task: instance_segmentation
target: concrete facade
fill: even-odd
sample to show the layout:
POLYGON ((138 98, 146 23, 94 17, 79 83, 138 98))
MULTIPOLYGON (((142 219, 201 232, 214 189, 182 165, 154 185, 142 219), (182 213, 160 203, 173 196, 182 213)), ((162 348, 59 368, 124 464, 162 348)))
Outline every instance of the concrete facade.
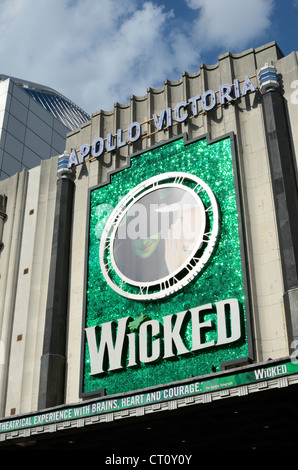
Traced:
MULTIPOLYGON (((183 73, 182 78, 174 82, 166 81, 161 89, 149 89, 144 97, 132 97, 128 104, 115 104, 112 111, 99 111, 94 113, 91 120, 67 136, 66 149, 68 153, 84 144, 90 145, 96 137, 116 133, 118 128, 127 129, 131 122, 144 123, 144 138, 115 152, 107 153, 97 161, 86 162, 75 169, 72 227, 70 243, 69 294, 66 335, 66 359, 65 404, 78 402, 80 364, 86 234, 88 189, 107 180, 109 172, 124 165, 129 155, 180 134, 187 133, 189 139, 209 134, 214 139, 231 132, 235 133, 239 165, 251 293, 253 334, 256 363, 289 356, 291 350, 288 321, 285 309, 285 289, 281 256, 281 248, 264 123, 262 96, 258 89, 258 70, 269 62, 276 67, 285 104, 295 169, 297 165, 298 134, 295 130, 298 123, 297 105, 298 97, 295 88, 298 72, 297 52, 284 57, 275 42, 235 55, 227 53, 219 57, 218 63, 212 66, 202 65, 196 74, 183 73), (232 84, 234 79, 244 80, 245 76, 249 76, 257 91, 224 106, 154 134, 151 115, 210 89, 218 90, 219 85, 225 83, 232 84)), ((0 256, 0 325, 2 356, 0 366, 0 414, 4 417, 38 410, 39 381, 49 283, 57 182, 57 156, 44 161, 34 169, 22 171, 0 183, 0 193, 7 197, 2 239, 3 247, 0 256)))

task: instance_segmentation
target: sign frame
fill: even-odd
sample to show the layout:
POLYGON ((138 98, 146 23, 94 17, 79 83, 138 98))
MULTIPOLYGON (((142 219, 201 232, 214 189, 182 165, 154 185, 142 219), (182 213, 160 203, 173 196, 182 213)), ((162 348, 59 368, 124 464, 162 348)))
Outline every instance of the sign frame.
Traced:
MULTIPOLYGON (((195 138, 189 139, 187 133, 180 134, 171 138, 135 152, 127 157, 127 163, 123 167, 114 169, 108 173, 105 181, 88 189, 87 215, 86 232, 84 276, 84 292, 82 321, 81 340, 81 356, 80 365, 79 398, 102 396, 106 395, 105 389, 99 389, 88 392, 84 391, 84 369, 85 331, 87 308, 86 292, 88 287, 88 267, 90 216, 90 204, 92 191, 99 188, 110 184, 113 175, 131 167, 131 159, 156 149, 170 143, 183 139, 183 143, 184 147, 201 140, 206 140, 207 146, 225 139, 230 139, 232 162, 234 177, 234 186, 238 220, 239 246, 243 284, 243 289, 245 300, 245 315, 247 339, 247 347, 248 353, 247 357, 243 357, 227 361, 221 363, 220 368, 222 371, 252 363, 254 359, 254 350, 252 338, 252 314, 248 265, 247 250, 246 252, 247 243, 245 235, 245 229, 243 203, 243 196, 241 188, 241 173, 236 150, 236 137, 234 132, 229 132, 211 140, 209 132, 195 138)), ((135 389, 129 393, 138 393, 135 389)), ((120 395, 127 392, 119 392, 120 395)))

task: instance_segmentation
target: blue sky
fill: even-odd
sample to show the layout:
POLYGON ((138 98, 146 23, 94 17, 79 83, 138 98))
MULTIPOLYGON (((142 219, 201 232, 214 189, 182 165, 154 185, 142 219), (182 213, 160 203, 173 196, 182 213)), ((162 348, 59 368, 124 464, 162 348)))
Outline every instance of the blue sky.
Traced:
POLYGON ((144 96, 148 87, 157 88, 162 87, 165 79, 179 80, 183 71, 196 72, 202 62, 209 65, 216 63, 218 55, 228 51, 238 53, 251 47, 255 48, 275 40, 285 55, 297 49, 298 0, 251 0, 247 2, 240 0, 153 0, 149 1, 133 0, 0 0, 0 73, 44 84, 61 92, 91 114, 99 110, 112 110, 115 102, 127 103, 131 95, 144 96))

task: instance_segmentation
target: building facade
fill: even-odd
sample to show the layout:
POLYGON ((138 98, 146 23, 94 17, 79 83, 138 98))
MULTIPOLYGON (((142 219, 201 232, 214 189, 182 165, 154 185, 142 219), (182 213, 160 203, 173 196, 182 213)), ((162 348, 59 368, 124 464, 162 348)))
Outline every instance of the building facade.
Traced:
POLYGON ((65 142, 67 133, 89 120, 90 116, 65 97, 54 90, 39 84, 0 74, 1 117, 0 138, 0 181, 19 172, 24 168, 29 169, 39 165, 41 159, 47 159, 64 152, 65 142))
MULTIPOLYGON (((213 67, 202 64, 197 74, 184 73, 178 82, 166 81, 162 89, 149 89, 144 97, 133 96, 126 105, 115 103, 113 111, 96 111, 90 120, 67 135, 65 151, 30 170, 25 169, 0 183, 1 305, 0 445, 4 448, 63 449, 73 444, 81 449, 96 449, 110 455, 116 450, 141 452, 174 451, 178 454, 217 447, 225 450, 293 448, 295 436, 295 396, 297 392, 298 368, 296 357, 298 288, 297 272, 298 252, 297 145, 297 52, 285 57, 275 42, 235 55, 226 52, 213 67), (194 245, 184 243, 179 261, 180 247, 175 246, 167 264, 168 271, 162 271, 162 253, 152 265, 133 260, 134 254, 123 241, 139 237, 149 212, 139 216, 148 199, 158 207, 158 214, 181 214, 187 219, 185 208, 192 210, 191 223, 200 222, 193 232, 194 245), (189 201, 182 206, 181 196, 189 201), (168 267, 174 259, 178 265, 168 267)), ((149 243, 142 251, 149 255, 149 243)))

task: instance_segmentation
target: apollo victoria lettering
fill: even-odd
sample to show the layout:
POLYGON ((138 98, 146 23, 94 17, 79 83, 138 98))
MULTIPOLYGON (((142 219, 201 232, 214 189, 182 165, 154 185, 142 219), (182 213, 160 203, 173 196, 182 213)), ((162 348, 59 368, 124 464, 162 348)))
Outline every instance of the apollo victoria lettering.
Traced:
POLYGON ((134 368, 140 365, 140 363, 146 364, 154 362, 162 358, 168 359, 196 352, 209 347, 218 347, 236 342, 241 336, 240 308, 237 299, 229 299, 223 301, 198 307, 172 315, 163 316, 162 321, 148 319, 141 322, 136 332, 128 332, 132 319, 128 316, 117 320, 118 326, 114 336, 115 322, 111 321, 98 326, 93 326, 85 329, 90 354, 91 368, 90 375, 99 375, 107 372, 119 370, 125 367, 134 368), (187 345, 185 331, 189 329, 191 337, 191 345, 187 345), (211 312, 215 312, 216 321, 204 318, 211 312), (208 331, 213 333, 214 339, 205 339, 208 331))
MULTIPOLYGON (((198 116, 201 112, 206 113, 211 111, 218 105, 224 105, 245 96, 249 93, 255 92, 255 88, 250 78, 246 75, 242 85, 238 79, 234 79, 233 85, 225 84, 220 85, 218 91, 210 90, 205 91, 202 95, 196 95, 191 97, 186 101, 181 101, 175 105, 174 110, 167 108, 161 111, 160 114, 153 114, 152 118, 156 131, 161 131, 174 125, 174 122, 178 123, 182 123, 186 122, 188 118, 198 116), (199 103, 201 103, 201 111, 199 108, 199 103)), ((87 144, 81 145, 79 151, 72 149, 68 163, 68 168, 82 164, 87 158, 96 159, 101 157, 106 153, 113 152, 131 143, 138 141, 142 136, 142 124, 138 122, 133 122, 128 126, 125 139, 123 129, 117 129, 116 134, 109 133, 105 138, 100 136, 96 137, 91 145, 87 144)))

